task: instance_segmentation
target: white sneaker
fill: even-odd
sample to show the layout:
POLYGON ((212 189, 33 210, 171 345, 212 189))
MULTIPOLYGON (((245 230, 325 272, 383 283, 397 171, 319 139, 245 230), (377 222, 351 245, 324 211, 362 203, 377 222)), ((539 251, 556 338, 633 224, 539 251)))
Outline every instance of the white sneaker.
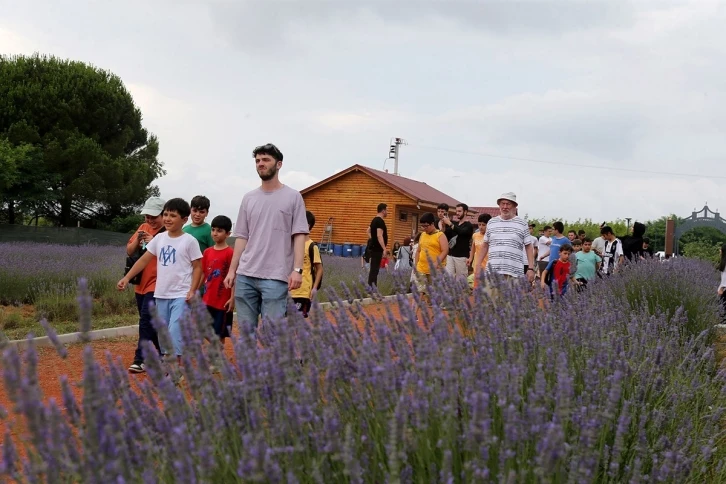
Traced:
POLYGON ((129 366, 128 371, 131 373, 142 373, 146 371, 144 363, 134 363, 129 366))

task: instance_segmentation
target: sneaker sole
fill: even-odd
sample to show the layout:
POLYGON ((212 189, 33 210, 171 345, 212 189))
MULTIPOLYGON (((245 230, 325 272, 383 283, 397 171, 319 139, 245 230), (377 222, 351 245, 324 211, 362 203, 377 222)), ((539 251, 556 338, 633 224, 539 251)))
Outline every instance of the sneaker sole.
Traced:
POLYGON ((127 370, 131 373, 136 373, 134 374, 143 373, 145 372, 145 369, 142 369, 130 368, 127 370))

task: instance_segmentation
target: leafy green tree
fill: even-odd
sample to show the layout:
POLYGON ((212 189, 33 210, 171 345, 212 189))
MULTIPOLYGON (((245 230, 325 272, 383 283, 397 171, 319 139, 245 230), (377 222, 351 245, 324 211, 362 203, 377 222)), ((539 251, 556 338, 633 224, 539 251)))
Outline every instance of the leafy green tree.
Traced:
POLYGON ((720 244, 713 244, 705 240, 693 240, 682 245, 682 252, 684 256, 689 257, 702 259, 711 262, 715 265, 719 264, 720 256, 719 250, 720 248, 720 244))
MULTIPOLYGON (((29 146, 34 149, 26 153, 25 174, 12 177, 12 182, 0 187, 0 197, 8 217, 18 207, 36 211, 34 216, 52 219, 68 227, 78 220, 101 218, 109 222, 118 216, 127 214, 140 205, 155 189, 151 183, 165 173, 158 159, 158 140, 143 128, 141 113, 120 79, 111 73, 80 62, 62 60, 52 57, 35 55, 31 57, 16 57, 0 56, 0 136, 16 152, 29 146)), ((0 164, 4 166, 12 156, 1 152, 0 164)))

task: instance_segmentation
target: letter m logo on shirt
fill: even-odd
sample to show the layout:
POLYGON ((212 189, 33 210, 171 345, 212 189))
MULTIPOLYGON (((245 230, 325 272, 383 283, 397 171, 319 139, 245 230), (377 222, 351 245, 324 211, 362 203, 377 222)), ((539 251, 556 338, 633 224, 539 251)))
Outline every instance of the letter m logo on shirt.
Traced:
POLYGON ((166 247, 161 248, 159 255, 159 260, 163 266, 173 265, 176 261, 176 249, 170 245, 166 247))

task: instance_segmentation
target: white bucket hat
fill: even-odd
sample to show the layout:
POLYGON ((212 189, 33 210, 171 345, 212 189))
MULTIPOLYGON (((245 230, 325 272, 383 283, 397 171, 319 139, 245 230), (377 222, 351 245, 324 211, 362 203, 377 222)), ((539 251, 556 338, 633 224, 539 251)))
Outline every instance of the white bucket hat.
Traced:
POLYGON ((503 194, 497 199, 497 206, 501 200, 507 200, 513 203, 514 203, 516 207, 518 205, 517 200, 516 194, 512 192, 508 192, 503 194))

